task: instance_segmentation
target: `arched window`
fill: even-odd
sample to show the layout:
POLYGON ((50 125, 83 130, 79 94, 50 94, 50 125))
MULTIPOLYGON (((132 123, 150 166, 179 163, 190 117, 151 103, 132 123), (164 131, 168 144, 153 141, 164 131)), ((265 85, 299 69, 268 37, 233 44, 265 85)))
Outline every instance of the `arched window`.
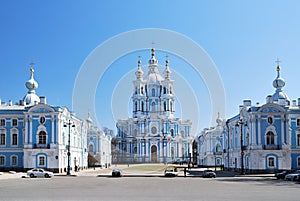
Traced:
POLYGON ((167 109, 166 102, 164 102, 164 111, 168 110, 167 109))
POLYGON ((46 144, 46 139, 47 135, 45 131, 41 131, 38 136, 39 138, 39 142, 38 140, 39 144, 46 144))
POLYGON ((216 152, 221 152, 222 148, 221 150, 221 146, 222 145, 218 144, 216 146, 216 152))
POLYGON ((143 91, 143 85, 141 88, 141 94, 145 93, 143 91))
POLYGON ((152 102, 151 107, 152 105, 152 111, 155 112, 155 102, 152 102))
POLYGON ((166 87, 163 88, 163 93, 166 94, 166 87))
POLYGON ((11 164, 12 166, 16 166, 17 164, 17 156, 12 156, 11 159, 11 164))
POLYGON ((171 129, 170 132, 172 137, 174 137, 174 129, 171 129))
POLYGON ((0 145, 5 145, 6 141, 5 143, 6 139, 5 140, 6 136, 5 133, 1 133, 0 136, 0 145))
POLYGON ((138 107, 137 104, 137 102, 135 102, 135 107, 134 111, 136 112, 138 107))
POLYGON ((143 113, 144 111, 144 102, 142 102, 142 109, 141 107, 143 113))
POLYGON ((170 94, 172 94, 172 90, 173 90, 171 86, 170 87, 170 94))
POLYGON ((297 134, 297 146, 300 146, 300 134, 297 134))
POLYGON ((155 96, 155 90, 156 89, 152 88, 152 96, 155 96))
POLYGON ((12 133, 12 145, 18 145, 18 136, 15 132, 13 135, 12 133))
POLYGON ((90 153, 94 152, 94 148, 93 144, 90 144, 89 147, 89 151, 90 153))
POLYGON ((271 131, 269 131, 266 135, 266 144, 269 145, 274 145, 275 143, 275 138, 274 140, 275 137, 273 132, 271 131))
POLYGON ((0 166, 4 166, 5 164, 5 156, 0 156, 0 166))
POLYGON ((173 112, 173 102, 171 100, 170 105, 170 111, 173 112))

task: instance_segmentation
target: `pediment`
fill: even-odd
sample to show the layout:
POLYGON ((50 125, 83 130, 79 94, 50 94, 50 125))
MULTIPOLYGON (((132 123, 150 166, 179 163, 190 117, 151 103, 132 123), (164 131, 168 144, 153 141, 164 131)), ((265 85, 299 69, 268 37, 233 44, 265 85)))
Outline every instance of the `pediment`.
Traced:
POLYGON ((274 113, 285 112, 284 108, 283 108, 280 106, 276 104, 267 104, 263 106, 257 111, 265 113, 274 113))
POLYGON ((49 113, 54 112, 54 109, 51 107, 47 105, 43 105, 45 104, 41 105, 37 105, 31 108, 30 108, 28 112, 31 113, 49 113))

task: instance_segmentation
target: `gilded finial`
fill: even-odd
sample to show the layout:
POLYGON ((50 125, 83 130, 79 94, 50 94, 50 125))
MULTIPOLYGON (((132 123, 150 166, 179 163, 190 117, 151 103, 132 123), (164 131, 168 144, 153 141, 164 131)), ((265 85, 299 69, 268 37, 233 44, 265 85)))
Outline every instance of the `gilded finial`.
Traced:
POLYGON ((30 68, 30 73, 31 75, 34 74, 34 69, 32 68, 30 68))
POLYGON ((167 67, 169 62, 168 59, 168 55, 166 55, 166 65, 167 67))
POLYGON ((280 71, 280 66, 278 65, 277 67, 277 71, 280 71))
POLYGON ((152 55, 153 58, 155 55, 155 49, 153 48, 151 49, 152 55))
POLYGON ((279 65, 281 62, 278 57, 276 61, 275 61, 277 64, 277 68, 276 68, 279 73, 280 70, 280 65, 279 65))
POLYGON ((140 61, 141 56, 138 56, 138 66, 142 65, 141 64, 141 59, 140 61))

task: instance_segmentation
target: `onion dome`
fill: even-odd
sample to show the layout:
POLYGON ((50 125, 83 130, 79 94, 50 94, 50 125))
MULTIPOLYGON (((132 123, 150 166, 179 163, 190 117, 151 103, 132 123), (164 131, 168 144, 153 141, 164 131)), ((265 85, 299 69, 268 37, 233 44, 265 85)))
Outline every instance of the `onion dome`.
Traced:
POLYGON ((34 69, 32 68, 31 67, 30 72, 31 76, 29 80, 25 83, 26 88, 28 89, 28 92, 23 99, 24 103, 24 105, 32 105, 36 104, 40 102, 40 98, 37 96, 35 91, 38 87, 38 83, 34 80, 34 69))
POLYGON ((155 57, 155 50, 153 47, 151 50, 152 53, 150 54, 152 55, 150 61, 149 59, 149 64, 158 64, 158 62, 156 58, 155 57))
POLYGON ((273 82, 273 86, 276 90, 272 97, 272 100, 276 102, 278 102, 280 100, 286 100, 287 103, 291 102, 290 101, 289 97, 287 95, 282 89, 285 85, 285 81, 280 75, 280 67, 278 64, 276 71, 277 69, 277 76, 275 80, 273 82))
POLYGON ((26 88, 30 91, 34 90, 38 88, 38 84, 34 79, 33 74, 34 76, 34 70, 32 67, 30 70, 31 77, 25 84, 26 88))
POLYGON ((284 79, 280 77, 280 67, 278 64, 277 69, 277 76, 275 80, 274 79, 273 84, 274 88, 283 88, 285 85, 285 81, 284 79))
POLYGON ((168 64, 169 64, 168 58, 166 58, 166 67, 164 72, 164 76, 166 80, 167 78, 169 81, 170 77, 170 76, 172 72, 170 69, 168 64))
POLYGON ((143 77, 144 72, 142 71, 141 66, 141 61, 139 57, 138 64, 138 68, 136 72, 135 71, 136 78, 141 80, 143 77))

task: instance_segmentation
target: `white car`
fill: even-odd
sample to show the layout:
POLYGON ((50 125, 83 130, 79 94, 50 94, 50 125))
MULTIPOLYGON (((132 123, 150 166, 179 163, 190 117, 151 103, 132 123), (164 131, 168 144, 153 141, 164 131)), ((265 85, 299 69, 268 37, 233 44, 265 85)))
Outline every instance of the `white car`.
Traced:
POLYGON ((178 172, 176 168, 172 169, 166 169, 164 173, 165 176, 173 177, 178 176, 178 172))
POLYGON ((55 175, 53 173, 53 172, 43 170, 45 169, 36 168, 34 169, 30 169, 32 170, 27 171, 27 175, 31 178, 36 177, 42 177, 49 178, 55 175))
POLYGON ((300 172, 300 170, 298 170, 293 173, 288 174, 285 176, 285 180, 290 181, 295 181, 299 178, 300 172))

